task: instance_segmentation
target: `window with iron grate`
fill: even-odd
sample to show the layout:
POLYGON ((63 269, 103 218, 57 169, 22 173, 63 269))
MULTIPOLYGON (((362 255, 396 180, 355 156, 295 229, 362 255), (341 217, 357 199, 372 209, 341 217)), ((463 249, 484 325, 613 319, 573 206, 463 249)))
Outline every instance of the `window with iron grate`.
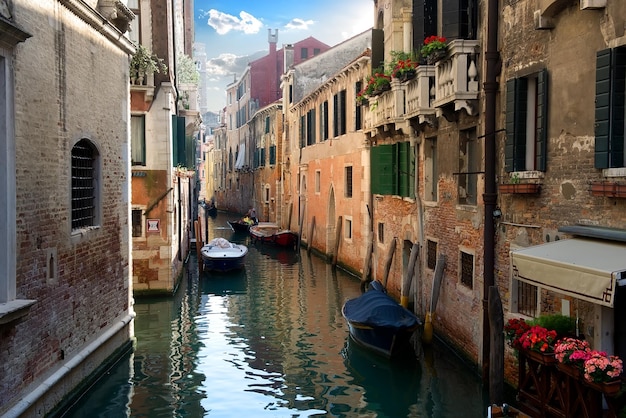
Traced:
POLYGON ((474 263, 474 256, 471 254, 465 252, 461 252, 461 283, 471 289, 473 288, 474 263))
POLYGON ((72 224, 72 229, 94 226, 96 222, 96 195, 97 153, 92 143, 86 139, 81 139, 72 149, 72 214, 71 218, 72 224))
POLYGON ((429 240, 427 242, 427 267, 432 270, 434 270, 436 266, 437 256, 437 242, 429 240))

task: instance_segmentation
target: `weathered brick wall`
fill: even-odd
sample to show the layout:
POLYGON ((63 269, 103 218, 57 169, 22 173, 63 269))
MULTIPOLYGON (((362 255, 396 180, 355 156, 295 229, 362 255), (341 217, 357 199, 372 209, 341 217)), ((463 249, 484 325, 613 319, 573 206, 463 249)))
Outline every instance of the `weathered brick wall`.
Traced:
MULTIPOLYGON (((15 77, 15 116, 17 244, 17 298, 37 300, 23 320, 0 326, 0 413, 26 394, 107 330, 117 325, 130 311, 129 259, 128 114, 128 58, 125 52, 114 46, 55 1, 39 1, 36 7, 28 0, 13 1, 14 22, 33 36, 16 48, 14 65, 15 77), (75 143, 85 137, 97 147, 99 166, 99 226, 74 235, 71 229, 71 150, 75 143)), ((46 407, 38 404, 33 407, 41 415, 98 365, 97 359, 91 359, 74 380, 61 389, 53 388, 46 407)), ((97 354, 101 360, 119 346, 109 347, 107 352, 97 354)), ((130 336, 130 329, 126 329, 126 342, 130 336)))

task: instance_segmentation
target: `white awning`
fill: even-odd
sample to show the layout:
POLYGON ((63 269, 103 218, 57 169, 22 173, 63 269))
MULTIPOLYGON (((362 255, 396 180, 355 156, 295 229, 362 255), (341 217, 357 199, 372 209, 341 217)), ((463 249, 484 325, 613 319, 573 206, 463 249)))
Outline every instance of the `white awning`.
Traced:
POLYGON ((245 158, 245 144, 240 144, 239 146, 239 150, 235 164, 235 169, 240 169, 244 166, 245 158))
POLYGON ((611 307, 613 306, 615 290, 618 279, 626 279, 626 243, 588 239, 576 238, 553 242, 517 250, 510 251, 512 278, 519 280, 580 299, 611 307))

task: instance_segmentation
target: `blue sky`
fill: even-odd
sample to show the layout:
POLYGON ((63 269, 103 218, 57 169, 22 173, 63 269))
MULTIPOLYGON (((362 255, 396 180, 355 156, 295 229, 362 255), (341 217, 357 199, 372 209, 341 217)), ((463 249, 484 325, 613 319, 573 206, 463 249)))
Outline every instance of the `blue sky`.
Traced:
POLYGON ((372 0, 321 0, 309 1, 289 0, 245 1, 219 0, 195 0, 195 42, 204 44, 208 59, 208 66, 210 94, 209 108, 216 111, 225 105, 225 86, 233 81, 233 74, 241 74, 250 58, 254 59, 267 53, 268 49, 268 28, 274 33, 278 29, 278 50, 285 44, 292 43, 312 36, 329 45, 333 46, 373 26, 374 6, 372 0))

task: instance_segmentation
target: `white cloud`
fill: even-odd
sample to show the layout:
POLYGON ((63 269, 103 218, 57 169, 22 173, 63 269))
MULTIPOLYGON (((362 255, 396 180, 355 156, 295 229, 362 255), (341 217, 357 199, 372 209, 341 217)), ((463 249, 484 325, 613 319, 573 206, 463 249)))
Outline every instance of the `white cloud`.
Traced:
POLYGON ((229 53, 224 53, 215 58, 208 59, 206 65, 206 71, 209 76, 224 76, 243 73, 249 62, 267 53, 265 51, 261 51, 254 54, 240 56, 229 53))
POLYGON ((289 30, 308 30, 315 22, 312 20, 304 20, 299 18, 295 18, 285 25, 285 28, 289 30))
POLYGON ((240 18, 219 11, 212 8, 209 12, 208 25, 215 29, 218 34, 223 35, 231 31, 240 31, 246 34, 257 34, 263 26, 263 23, 250 14, 244 11, 240 11, 240 18))

